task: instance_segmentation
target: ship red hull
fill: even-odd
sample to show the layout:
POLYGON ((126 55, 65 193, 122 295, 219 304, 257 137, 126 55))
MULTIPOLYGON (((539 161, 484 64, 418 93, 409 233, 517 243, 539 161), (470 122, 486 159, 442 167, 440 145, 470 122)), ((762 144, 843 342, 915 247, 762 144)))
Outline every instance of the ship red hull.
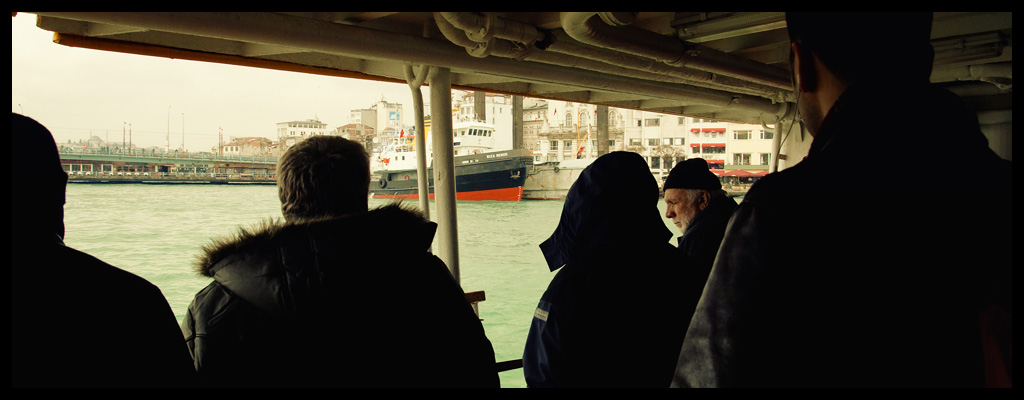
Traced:
MULTIPOLYGON (((456 192, 456 200, 475 201, 486 201, 490 200, 497 201, 521 201, 523 193, 523 186, 517 187, 460 192, 456 192)), ((413 199, 418 200, 419 194, 394 194, 396 195, 374 193, 371 198, 380 199, 413 199)), ((434 193, 429 193, 429 199, 435 199, 434 193)))

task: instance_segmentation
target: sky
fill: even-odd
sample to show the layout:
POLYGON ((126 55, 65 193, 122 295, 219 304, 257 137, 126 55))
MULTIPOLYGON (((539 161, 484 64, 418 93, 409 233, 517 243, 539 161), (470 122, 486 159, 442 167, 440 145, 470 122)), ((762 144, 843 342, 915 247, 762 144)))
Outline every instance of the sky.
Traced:
POLYGON ((350 110, 368 108, 382 99, 403 105, 405 123, 412 125, 413 109, 412 91, 408 85, 315 75, 68 47, 52 43, 52 33, 35 26, 35 14, 19 13, 12 20, 12 111, 35 119, 50 130, 58 143, 85 140, 92 136, 117 144, 126 139, 130 123, 132 143, 140 147, 156 146, 177 149, 182 146, 191 151, 208 151, 218 143, 218 138, 261 136, 276 140, 276 123, 317 118, 331 129, 349 123, 350 110))

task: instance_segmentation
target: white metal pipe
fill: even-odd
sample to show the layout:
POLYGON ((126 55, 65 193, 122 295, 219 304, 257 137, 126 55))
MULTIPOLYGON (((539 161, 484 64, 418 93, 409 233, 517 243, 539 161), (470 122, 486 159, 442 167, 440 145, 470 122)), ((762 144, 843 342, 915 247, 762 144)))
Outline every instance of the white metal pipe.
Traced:
MULTIPOLYGON (((531 45, 545 37, 535 28, 519 27, 520 23, 489 15, 484 16, 471 12, 434 12, 434 20, 444 37, 453 43, 466 48, 469 53, 477 57, 496 56, 551 64, 643 79, 653 79, 769 98, 777 102, 789 101, 792 96, 792 91, 734 77, 714 74, 706 71, 685 67, 674 66, 646 57, 582 43, 569 36, 564 30, 558 29, 547 31, 548 37, 544 42, 543 47, 531 45), (529 31, 534 33, 524 36, 517 36, 513 33, 529 31), (506 33, 509 27, 515 27, 511 33, 506 33)), ((705 98, 695 94, 697 98, 705 98)))
POLYGON ((471 12, 438 12, 442 17, 454 26, 466 32, 468 38, 477 42, 485 42, 495 37, 510 40, 514 42, 530 45, 535 42, 543 39, 543 34, 534 26, 497 17, 491 14, 482 15, 471 12))
MULTIPOLYGON (((486 43, 476 42, 467 37, 468 32, 464 32, 445 18, 442 13, 435 13, 435 21, 441 33, 450 41, 465 48, 476 57, 496 56, 510 58, 522 61, 533 61, 572 68, 577 71, 586 70, 645 80, 654 79, 681 84, 673 89, 675 94, 683 95, 696 104, 712 104, 722 107, 745 107, 737 102, 741 97, 745 101, 750 100, 748 96, 721 90, 731 88, 715 84, 716 88, 694 86, 695 79, 686 79, 680 76, 687 76, 686 72, 672 73, 663 70, 673 68, 663 64, 652 67, 662 71, 643 71, 625 66, 614 65, 564 52, 550 52, 538 50, 534 47, 522 47, 510 41, 496 38, 489 39, 486 43)), ((759 95, 771 95, 774 102, 784 102, 786 95, 777 90, 770 93, 771 88, 751 89, 747 93, 755 92, 759 95)), ((768 103, 764 110, 773 113, 777 108, 775 104, 768 103)), ((629 58, 625 53, 617 57, 609 56, 611 58, 629 58)), ((642 81, 632 81, 638 85, 642 81)))
MULTIPOLYGON (((773 173, 778 171, 778 163, 779 163, 782 140, 783 123, 781 120, 776 122, 773 137, 770 157, 769 172, 773 173)), ((770 130, 762 121, 762 125, 765 130, 770 130)))
MULTIPOLYGON (((448 13, 434 12, 434 20, 444 37, 456 45, 463 46, 473 56, 483 58, 489 56, 503 57, 523 61, 533 61, 581 70, 586 70, 632 78, 674 83, 681 85, 675 89, 679 94, 684 94, 696 103, 721 105, 728 104, 734 98, 752 95, 771 99, 772 104, 791 101, 792 91, 734 77, 713 74, 706 71, 670 65, 647 57, 581 43, 562 30, 550 31, 550 40, 542 51, 538 46, 519 44, 502 32, 491 28, 492 35, 479 29, 485 29, 484 18, 472 12, 448 13), (478 40, 488 38, 483 42, 472 40, 472 33, 477 33, 478 40)), ((490 16, 498 26, 507 26, 501 18, 490 16)))
POLYGON ((433 67, 430 76, 431 123, 433 154, 432 162, 433 166, 435 203, 437 211, 438 233, 438 257, 445 262, 456 281, 461 284, 458 251, 458 244, 454 160, 451 89, 451 73, 449 69, 441 67, 433 67))
POLYGON ((430 214, 429 205, 429 194, 427 170, 426 155, 426 135, 424 123, 423 104, 422 93, 420 88, 429 76, 431 68, 427 66, 421 66, 419 69, 419 75, 415 73, 411 65, 407 65, 405 69, 406 78, 411 90, 414 103, 414 109, 416 129, 415 138, 415 144, 417 155, 417 166, 418 192, 420 207, 425 217, 429 219, 430 214))
POLYGON ((648 57, 675 66, 689 66, 699 69, 714 70, 724 74, 783 89, 789 89, 791 83, 787 73, 782 69, 771 69, 750 60, 706 47, 690 44, 677 39, 641 29, 624 26, 612 26, 605 22, 598 21, 610 15, 593 12, 561 12, 560 17, 563 30, 572 37, 580 42, 601 47, 613 48, 626 53, 648 57))

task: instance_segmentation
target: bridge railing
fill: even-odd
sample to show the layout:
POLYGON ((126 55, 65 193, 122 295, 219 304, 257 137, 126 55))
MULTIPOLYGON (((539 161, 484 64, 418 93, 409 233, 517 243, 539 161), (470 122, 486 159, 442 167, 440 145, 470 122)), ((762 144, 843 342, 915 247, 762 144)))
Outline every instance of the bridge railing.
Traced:
POLYGON ((95 148, 93 149, 62 146, 59 152, 63 155, 98 156, 113 156, 139 158, 154 158, 187 161, 193 160, 204 161, 244 162, 277 163, 279 157, 266 155, 242 155, 220 154, 205 152, 164 151, 148 149, 95 148))

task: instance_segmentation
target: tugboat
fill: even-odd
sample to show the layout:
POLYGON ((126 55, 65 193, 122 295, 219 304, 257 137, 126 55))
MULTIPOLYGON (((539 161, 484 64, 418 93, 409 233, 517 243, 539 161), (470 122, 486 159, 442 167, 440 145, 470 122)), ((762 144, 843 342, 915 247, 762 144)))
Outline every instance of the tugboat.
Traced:
MULTIPOLYGON (((494 150, 494 125, 478 121, 460 121, 453 124, 453 136, 456 200, 520 201, 523 197, 523 189, 527 174, 527 166, 532 165, 532 156, 526 149, 494 150)), ((400 132, 398 136, 389 136, 376 146, 371 162, 373 179, 370 183, 370 197, 380 199, 419 199, 415 141, 420 139, 400 132)), ((432 153, 427 151, 429 198, 434 199, 433 186, 432 153)))

